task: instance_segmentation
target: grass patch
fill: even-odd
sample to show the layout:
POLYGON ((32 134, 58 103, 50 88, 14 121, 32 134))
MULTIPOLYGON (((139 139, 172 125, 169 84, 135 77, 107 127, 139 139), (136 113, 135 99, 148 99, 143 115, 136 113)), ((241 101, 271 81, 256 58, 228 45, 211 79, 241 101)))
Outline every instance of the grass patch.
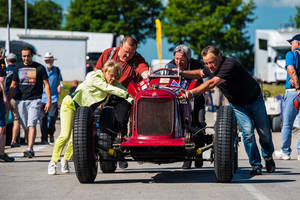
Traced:
POLYGON ((58 104, 61 105, 61 103, 64 97, 69 94, 69 91, 72 86, 72 81, 64 81, 62 82, 63 86, 61 90, 61 94, 59 95, 59 99, 58 104))
POLYGON ((262 91, 263 89, 263 93, 270 92, 270 96, 272 97, 276 96, 280 96, 284 94, 285 92, 284 84, 262 84, 261 86, 260 84, 262 91))

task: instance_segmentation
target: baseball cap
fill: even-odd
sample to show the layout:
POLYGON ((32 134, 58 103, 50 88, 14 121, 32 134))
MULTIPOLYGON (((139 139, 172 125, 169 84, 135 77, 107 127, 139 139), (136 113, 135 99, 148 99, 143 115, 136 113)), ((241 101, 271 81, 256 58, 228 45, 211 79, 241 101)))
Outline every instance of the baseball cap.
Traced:
POLYGON ((289 40, 286 40, 290 43, 295 40, 300 41, 300 34, 296 34, 298 35, 293 36, 293 38, 289 40))
POLYGON ((8 61, 17 61, 17 56, 13 53, 11 53, 7 55, 6 58, 8 61))

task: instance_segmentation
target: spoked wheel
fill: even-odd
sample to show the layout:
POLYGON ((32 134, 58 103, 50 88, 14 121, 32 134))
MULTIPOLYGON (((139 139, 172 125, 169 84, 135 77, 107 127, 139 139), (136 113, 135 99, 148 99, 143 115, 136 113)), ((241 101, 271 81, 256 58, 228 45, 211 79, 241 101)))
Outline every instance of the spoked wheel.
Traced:
POLYGON ((73 143, 74 159, 74 163, 76 175, 80 183, 91 183, 95 180, 97 173, 98 164, 97 163, 97 157, 98 155, 96 145, 97 139, 97 135, 93 133, 93 119, 92 112, 89 107, 79 107, 75 112, 74 118, 73 133, 73 143))
POLYGON ((224 106, 219 109, 217 115, 217 119, 215 127, 216 128, 215 132, 214 143, 214 151, 215 159, 214 157, 215 173, 218 182, 226 183, 231 182, 234 174, 238 167, 238 142, 237 129, 237 125, 233 110, 230 106, 224 106))
POLYGON ((101 112, 99 123, 101 124, 100 126, 100 130, 98 142, 99 147, 100 159, 100 168, 103 173, 111 173, 115 172, 117 165, 117 163, 112 155, 109 155, 107 151, 103 150, 104 149, 109 149, 113 147, 113 142, 115 137, 114 133, 109 130, 114 130, 114 112, 113 108, 109 107, 105 107, 101 112), (103 149, 100 148, 102 147, 103 149))

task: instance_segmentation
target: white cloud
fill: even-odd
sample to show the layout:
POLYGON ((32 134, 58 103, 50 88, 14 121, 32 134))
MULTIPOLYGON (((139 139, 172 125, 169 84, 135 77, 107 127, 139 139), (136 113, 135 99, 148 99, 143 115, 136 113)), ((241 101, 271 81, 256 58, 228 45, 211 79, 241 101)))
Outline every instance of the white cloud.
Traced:
MULTIPOLYGON (((291 7, 300 6, 300 0, 254 0, 254 2, 255 2, 257 6, 261 6, 276 7, 291 7)), ((249 0, 244 0, 244 2, 249 2, 249 0)))

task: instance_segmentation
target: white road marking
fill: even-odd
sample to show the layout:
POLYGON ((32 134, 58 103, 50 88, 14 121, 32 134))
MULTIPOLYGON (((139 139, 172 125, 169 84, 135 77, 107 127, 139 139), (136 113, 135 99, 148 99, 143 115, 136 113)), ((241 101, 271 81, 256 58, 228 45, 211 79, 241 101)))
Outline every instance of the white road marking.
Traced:
POLYGON ((251 195, 256 199, 259 200, 271 200, 258 190, 255 188, 256 187, 250 184, 241 184, 241 186, 245 188, 250 194, 251 195))

